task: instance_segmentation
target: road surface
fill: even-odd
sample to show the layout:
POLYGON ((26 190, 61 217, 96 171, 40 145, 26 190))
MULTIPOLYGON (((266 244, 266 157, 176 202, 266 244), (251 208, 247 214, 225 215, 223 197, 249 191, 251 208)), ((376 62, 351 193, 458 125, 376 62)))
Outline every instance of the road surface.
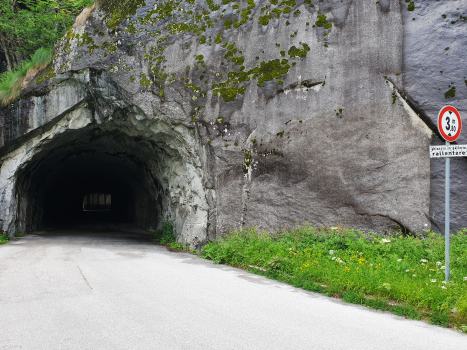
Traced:
POLYGON ((467 349, 467 335, 418 321, 407 320, 386 312, 375 311, 299 289, 227 266, 217 265, 189 254, 170 252, 164 247, 154 245, 145 235, 111 230, 94 232, 72 231, 36 232, 0 247, 0 349, 61 349, 221 349, 359 349, 411 349, 467 349))

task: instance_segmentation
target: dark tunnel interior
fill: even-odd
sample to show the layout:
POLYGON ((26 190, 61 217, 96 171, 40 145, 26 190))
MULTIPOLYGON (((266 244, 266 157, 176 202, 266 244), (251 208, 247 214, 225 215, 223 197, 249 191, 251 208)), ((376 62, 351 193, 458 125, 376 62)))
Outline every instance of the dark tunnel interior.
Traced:
POLYGON ((17 192, 19 200, 18 217, 26 231, 86 224, 121 223, 132 223, 148 229, 155 229, 161 220, 163 203, 161 186, 150 170, 151 162, 157 161, 157 153, 150 149, 145 150, 148 146, 140 140, 131 138, 125 134, 94 131, 85 134, 81 131, 60 138, 52 144, 48 145, 23 168, 18 178, 17 192), (110 210, 83 210, 83 199, 90 194, 105 194, 111 194, 110 210))

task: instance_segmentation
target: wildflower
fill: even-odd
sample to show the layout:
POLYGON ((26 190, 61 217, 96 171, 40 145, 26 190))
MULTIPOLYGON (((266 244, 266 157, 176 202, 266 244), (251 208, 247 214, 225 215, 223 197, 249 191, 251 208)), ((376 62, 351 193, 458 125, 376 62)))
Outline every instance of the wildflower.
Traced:
POLYGON ((421 263, 422 266, 425 266, 425 263, 421 263))
POLYGON ((333 257, 332 260, 335 260, 336 258, 337 257, 333 257))
POLYGON ((331 230, 337 230, 339 228, 337 227, 331 227, 331 230))
POLYGON ((332 255, 334 254, 334 251, 333 250, 329 250, 329 254, 332 255))
POLYGON ((457 308, 453 308, 452 310, 451 308, 451 312, 455 313, 456 311, 457 313, 457 308))
POLYGON ((399 262, 400 262, 403 260, 401 259, 396 260, 399 262))
POLYGON ((448 288, 444 286, 440 287, 443 289, 447 289, 448 288))
POLYGON ((383 243, 389 243, 392 242, 388 239, 384 239, 383 237, 382 242, 383 243))
POLYGON ((421 259, 420 262, 425 263, 429 262, 428 261, 427 259, 421 259))
POLYGON ((413 277, 416 277, 418 275, 414 274, 413 273, 413 277))
POLYGON ((431 279, 430 281, 433 283, 437 282, 436 281, 436 279, 431 279))
POLYGON ((466 281, 467 281, 467 277, 463 277, 463 280, 466 281))
POLYGON ((443 264, 439 261, 437 262, 436 263, 437 266, 441 266, 443 264))
MULTIPOLYGON (((441 266, 440 270, 441 269, 445 269, 445 266, 441 266)), ((451 273, 452 273, 452 272, 451 271, 451 273)))
POLYGON ((443 284, 446 284, 448 282, 446 281, 442 281, 443 284))
POLYGON ((407 269, 406 272, 409 272, 411 270, 407 269))

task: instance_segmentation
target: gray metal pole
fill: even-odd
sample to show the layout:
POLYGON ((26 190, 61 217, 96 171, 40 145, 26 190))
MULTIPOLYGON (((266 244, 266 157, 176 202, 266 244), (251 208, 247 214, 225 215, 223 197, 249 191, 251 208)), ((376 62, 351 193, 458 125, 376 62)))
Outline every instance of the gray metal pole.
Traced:
MULTIPOLYGON (((450 272, 450 212, 450 158, 447 156, 445 165, 446 169, 445 168, 446 173, 445 178, 446 185, 445 186, 445 281, 449 282, 450 272)), ((449 146, 450 142, 446 141, 445 145, 449 146)))

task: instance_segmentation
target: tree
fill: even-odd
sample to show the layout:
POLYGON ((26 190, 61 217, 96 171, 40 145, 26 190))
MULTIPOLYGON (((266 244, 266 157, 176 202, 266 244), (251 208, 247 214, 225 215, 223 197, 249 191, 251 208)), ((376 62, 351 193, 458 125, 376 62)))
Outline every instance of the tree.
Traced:
POLYGON ((6 63, 6 69, 11 70, 20 65, 21 61, 32 56, 37 49, 41 48, 52 48, 60 39, 73 23, 74 19, 81 11, 84 7, 92 5, 93 0, 0 0, 0 54, 2 54, 6 63))

